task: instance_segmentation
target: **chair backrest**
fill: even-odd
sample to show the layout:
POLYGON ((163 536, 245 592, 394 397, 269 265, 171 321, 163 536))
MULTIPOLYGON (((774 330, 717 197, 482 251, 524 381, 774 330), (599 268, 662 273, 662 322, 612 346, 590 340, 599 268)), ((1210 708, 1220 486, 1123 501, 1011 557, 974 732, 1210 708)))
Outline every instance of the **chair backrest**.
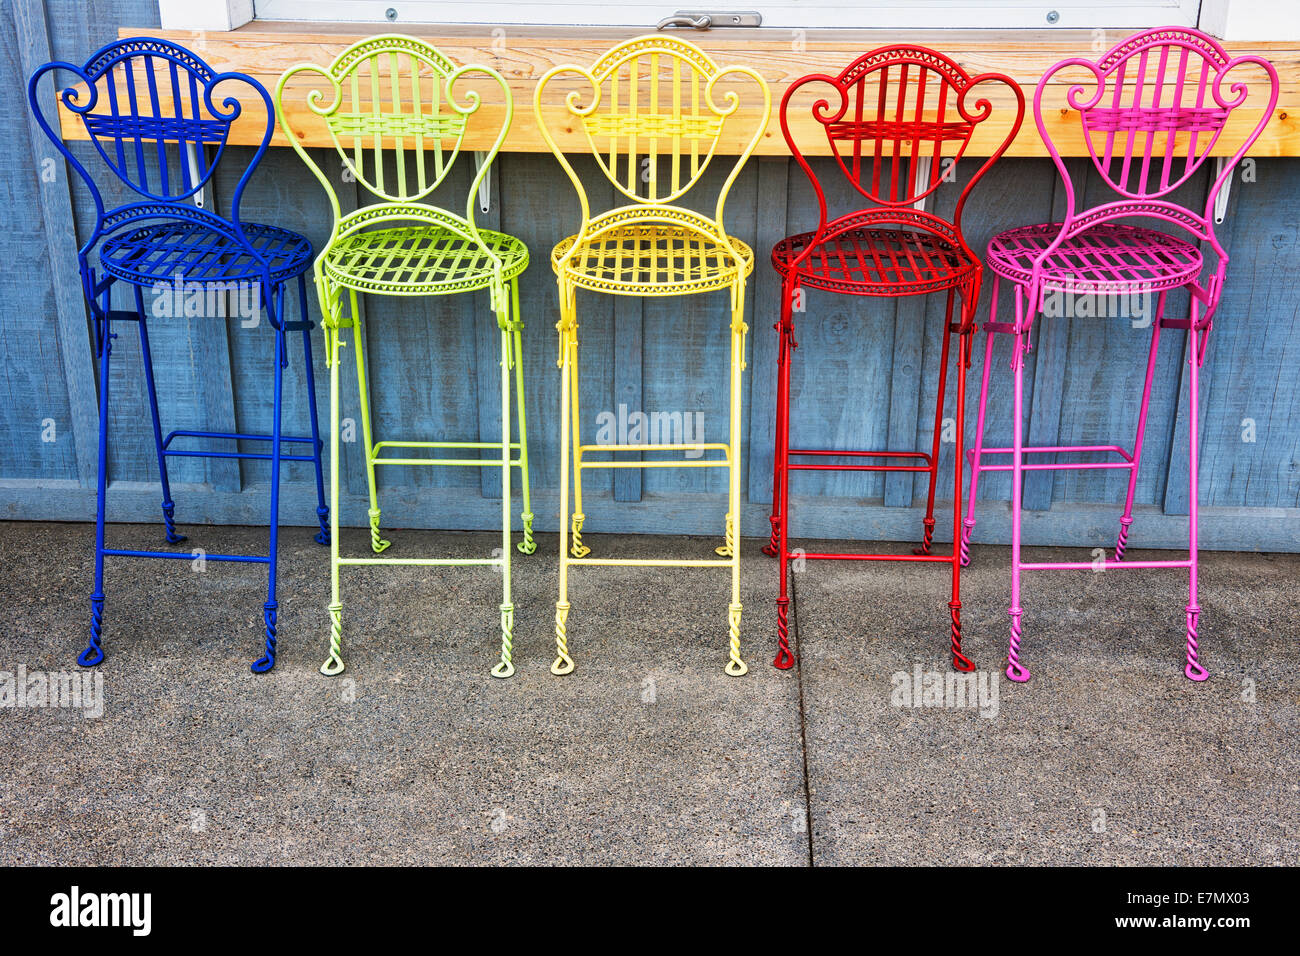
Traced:
POLYGON ((987 73, 972 77, 946 56, 914 44, 878 48, 856 59, 838 75, 812 74, 793 82, 782 101, 779 116, 786 142, 816 189, 824 224, 827 215, 824 194, 790 127, 793 116, 792 100, 808 86, 829 87, 826 98, 816 100, 811 107, 812 117, 821 126, 838 167, 856 191, 873 204, 885 207, 909 207, 934 193, 945 179, 944 159, 955 162, 963 156, 978 125, 994 112, 989 100, 972 95, 971 91, 990 80, 1008 85, 1016 101, 1016 114, 1002 143, 966 185, 956 207, 953 224, 958 226, 971 187, 1014 139, 1023 118, 1024 100, 1018 85, 1004 75, 987 73))
POLYGON ((481 109, 481 94, 472 88, 458 99, 457 84, 466 74, 481 73, 500 87, 505 102, 492 146, 471 187, 465 214, 472 224, 472 197, 501 145, 511 121, 512 102, 506 80, 489 67, 471 65, 457 66, 431 45, 409 36, 383 35, 360 40, 339 54, 327 68, 304 63, 288 69, 277 84, 276 109, 290 142, 329 192, 337 223, 340 211, 331 181, 301 146, 295 133, 309 116, 291 110, 290 98, 298 74, 315 74, 328 82, 328 95, 314 85, 305 96, 306 107, 323 122, 345 168, 383 204, 418 204, 444 182, 461 150, 471 117, 481 109))
POLYGON ((46 73, 62 69, 75 75, 85 87, 67 87, 57 94, 63 105, 79 118, 100 157, 117 178, 152 203, 155 214, 164 215, 174 205, 178 214, 190 217, 193 207, 180 205, 209 183, 225 150, 233 125, 244 111, 234 83, 245 83, 264 100, 266 119, 259 147, 232 195, 232 220, 238 223, 238 207, 245 185, 268 145, 273 128, 269 93, 251 77, 240 73, 217 73, 194 53, 169 41, 153 38, 129 38, 109 44, 93 54, 83 68, 61 61, 45 64, 32 75, 28 88, 29 102, 41 127, 87 184, 95 199, 100 226, 107 219, 119 225, 139 219, 130 205, 106 212, 97 181, 66 147, 42 110, 39 82, 46 73))
POLYGON ((1168 26, 1130 36, 1096 60, 1071 58, 1054 65, 1039 82, 1033 101, 1039 131, 1067 186, 1067 233, 1103 220, 1138 215, 1154 216, 1182 226, 1222 251, 1214 237, 1212 213, 1215 197, 1270 118, 1278 98, 1278 79, 1273 65, 1257 56, 1231 57, 1213 38, 1192 28, 1168 26), (1171 203, 1167 197, 1206 163, 1235 109, 1245 105, 1251 89, 1241 78, 1229 79, 1229 74, 1248 63, 1260 68, 1268 81, 1267 102, 1257 123, 1211 186, 1203 215, 1171 203), (1119 198, 1090 210, 1077 210, 1073 183, 1050 132, 1060 104, 1048 102, 1050 93, 1067 82, 1056 75, 1073 67, 1085 71, 1085 81, 1069 84, 1064 97, 1069 108, 1077 111, 1093 166, 1119 198))
POLYGON ((612 48, 589 69, 574 65, 556 66, 545 74, 536 88, 535 109, 541 133, 579 192, 585 222, 590 216, 585 189, 550 132, 543 103, 548 85, 565 74, 573 74, 559 82, 578 80, 581 88, 570 88, 565 96, 566 111, 576 118, 600 169, 616 190, 635 204, 649 207, 673 204, 698 183, 717 152, 727 121, 740 108, 741 94, 735 87, 751 82, 758 86, 763 100, 762 115, 751 137, 744 143, 719 196, 715 217, 720 225, 727 192, 763 134, 770 111, 770 94, 762 78, 753 69, 737 66, 721 68, 696 45, 674 37, 654 35, 635 38, 612 48))

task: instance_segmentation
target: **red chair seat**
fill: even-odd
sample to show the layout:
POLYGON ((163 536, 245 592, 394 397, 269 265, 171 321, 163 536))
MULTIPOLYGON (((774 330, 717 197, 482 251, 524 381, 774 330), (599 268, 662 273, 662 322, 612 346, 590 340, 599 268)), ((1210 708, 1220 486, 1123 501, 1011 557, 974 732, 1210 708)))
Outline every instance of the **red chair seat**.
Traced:
MULTIPOLYGON (((812 251, 798 266, 798 279, 803 286, 860 295, 900 295, 917 294, 952 288, 979 269, 979 264, 969 250, 946 237, 924 230, 882 226, 857 228, 817 241, 812 251)), ((792 264, 816 239, 815 231, 785 237, 772 250, 772 265, 783 278, 789 274, 792 264)))

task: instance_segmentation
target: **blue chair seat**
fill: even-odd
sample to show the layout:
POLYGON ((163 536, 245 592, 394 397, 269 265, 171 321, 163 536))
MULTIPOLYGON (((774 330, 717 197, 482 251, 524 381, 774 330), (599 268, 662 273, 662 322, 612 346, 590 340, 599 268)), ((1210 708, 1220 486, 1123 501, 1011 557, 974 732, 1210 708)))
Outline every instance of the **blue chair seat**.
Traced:
MULTIPOLYGON (((113 235, 100 245, 100 258, 104 271, 121 280, 140 285, 174 281, 177 275, 187 282, 216 282, 255 281, 262 277, 261 266, 242 244, 198 222, 168 221, 113 235)), ((250 245, 270 265, 272 282, 280 282, 298 276, 309 266, 313 251, 310 241, 303 236, 285 229, 264 224, 244 223, 243 229, 250 245)))

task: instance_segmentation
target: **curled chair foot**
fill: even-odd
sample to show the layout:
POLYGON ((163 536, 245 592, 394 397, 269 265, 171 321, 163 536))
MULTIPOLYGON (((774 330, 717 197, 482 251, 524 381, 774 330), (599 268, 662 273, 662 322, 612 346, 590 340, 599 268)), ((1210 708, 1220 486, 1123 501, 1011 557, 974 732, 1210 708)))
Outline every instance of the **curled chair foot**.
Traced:
POLYGON ((970 541, 974 525, 974 521, 967 519, 963 524, 962 532, 959 549, 959 556, 960 566, 964 568, 970 566, 970 541))
POLYGON ((77 663, 83 667, 92 667, 101 663, 105 657, 102 648, 102 625, 103 609, 105 600, 103 594, 96 594, 91 597, 92 609, 92 616, 91 631, 87 647, 77 656, 77 663))
POLYGON ((492 677, 503 679, 511 677, 516 672, 512 660, 514 613, 513 604, 503 604, 500 606, 502 635, 501 652, 501 659, 491 672, 492 677))
POLYGON ((735 553, 734 530, 733 520, 731 514, 726 514, 725 521, 724 544, 714 549, 716 555, 720 557, 733 557, 735 553))
POLYGON ((1187 640, 1186 663, 1184 671, 1186 678, 1195 682, 1201 682, 1208 679, 1208 672, 1199 661, 1198 629, 1200 608, 1196 607, 1187 609, 1187 640))
POLYGON ((574 669, 574 660, 569 656, 567 644, 567 618, 570 608, 570 604, 566 602, 560 602, 556 604, 555 633, 557 656, 551 667, 551 673, 558 676, 562 676, 572 673, 574 669))
POLYGON ((331 621, 330 648, 329 655, 326 661, 319 669, 324 676, 336 676, 345 670, 345 666, 341 656, 341 647, 342 625, 341 618, 342 604, 330 604, 328 610, 331 621))
POLYGON ((789 648, 788 633, 788 598, 777 600, 778 651, 772 665, 777 669, 788 670, 794 666, 795 658, 789 648))
POLYGON ((521 516, 523 523, 523 540, 516 545, 518 551, 523 554, 528 555, 535 553, 537 546, 533 536, 532 524, 534 519, 534 514, 525 512, 521 516))
POLYGON ((1027 668, 1021 664, 1019 659, 1021 636, 1021 610, 1017 608, 1009 612, 1012 618, 1010 644, 1008 654, 1008 664, 1005 675, 1014 682, 1023 683, 1028 681, 1031 675, 1027 668))
POLYGON ((729 637, 728 662, 724 671, 730 676, 737 677, 745 675, 748 671, 748 667, 740 657, 740 625, 742 605, 738 603, 729 604, 728 611, 729 637))
POLYGON ((278 606, 276 602, 267 602, 264 606, 265 640, 265 655, 250 665, 250 670, 255 673, 267 673, 275 666, 275 661, 277 638, 277 612, 278 606))
POLYGON ((931 551, 935 521, 933 517, 924 519, 923 539, 919 548, 913 550, 913 555, 929 555, 931 551))
POLYGON ((161 508, 164 520, 165 528, 166 541, 171 544, 176 544, 181 543, 187 540, 187 536, 180 534, 176 531, 174 516, 175 505, 173 501, 167 500, 162 503, 161 508))
POLYGON ((591 553, 591 549, 583 544, 581 538, 581 530, 586 516, 581 513, 576 513, 572 516, 571 527, 572 542, 570 548, 571 556, 575 558, 583 558, 591 553))
POLYGON ((961 610, 960 602, 949 602, 951 622, 950 643, 953 669, 960 672, 970 672, 976 669, 972 661, 963 654, 961 645, 962 639, 960 614, 961 610))
POLYGON ((1115 561, 1118 562, 1123 560, 1126 551, 1129 528, 1132 522, 1132 518, 1121 518, 1121 528, 1117 539, 1117 543, 1115 549, 1115 561))
POLYGON ((318 507, 317 512, 320 531, 313 538, 319 545, 328 546, 330 542, 330 535, 328 521, 328 517, 329 511, 328 507, 318 507))
POLYGON ((377 554, 381 553, 389 547, 391 542, 382 538, 380 534, 380 517, 381 513, 380 509, 371 509, 369 512, 371 545, 373 553, 377 554))

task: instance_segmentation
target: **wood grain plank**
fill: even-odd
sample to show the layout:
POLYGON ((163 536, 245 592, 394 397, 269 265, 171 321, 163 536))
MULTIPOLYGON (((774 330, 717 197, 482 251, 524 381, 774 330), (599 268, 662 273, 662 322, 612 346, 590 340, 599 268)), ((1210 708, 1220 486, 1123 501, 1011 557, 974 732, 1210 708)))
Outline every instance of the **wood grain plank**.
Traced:
MULTIPOLYGON (((552 65, 570 63, 589 65, 610 46, 642 31, 530 28, 527 32, 512 30, 505 46, 495 42, 487 28, 457 28, 411 24, 403 29, 432 42, 455 62, 488 64, 505 75, 518 108, 504 149, 519 152, 546 152, 530 108, 536 82, 552 65)), ((161 36, 202 51, 216 69, 246 71, 272 90, 282 71, 300 62, 327 63, 345 46, 369 34, 357 25, 254 22, 228 33, 121 28, 121 36, 161 36)), ((802 49, 758 31, 735 30, 724 37, 709 36, 703 45, 721 66, 740 62, 757 70, 770 85, 774 105, 794 80, 811 72, 837 72, 864 51, 909 37, 886 31, 811 31, 802 49)), ((988 71, 1005 72, 1028 91, 1054 63, 1071 56, 1095 57, 1089 31, 1014 32, 944 31, 926 41, 949 55, 973 75, 988 71)), ((1225 43, 1230 54, 1257 53, 1273 61, 1282 77, 1280 102, 1251 154, 1258 156, 1300 155, 1300 42, 1225 43)), ((752 136, 759 106, 753 92, 737 85, 743 99, 736 113, 724 126, 719 153, 737 154, 752 136)), ((1076 111, 1063 107, 1048 113, 1049 132, 1065 155, 1087 155, 1076 111)), ((305 145, 328 145, 327 132, 307 111, 304 95, 290 97, 287 110, 305 145)), ((1248 104, 1234 113, 1214 152, 1230 155, 1259 118, 1259 109, 1248 104)), ((792 133, 810 154, 829 154, 829 143, 807 111, 792 123, 792 133)), ((555 135, 565 151, 587 149, 583 132, 556 107, 555 135)), ((1047 156, 1035 125, 1027 121, 1007 153, 1014 156, 1047 156)), ((991 122, 978 127, 968 153, 989 156, 1006 132, 1003 124, 991 122)), ((467 133, 466 149, 486 148, 502 107, 485 101, 486 122, 467 133)), ((787 151, 774 111, 757 149, 760 154, 785 155, 787 151)), ((1015 100, 1001 84, 989 83, 987 96, 997 116, 1005 114, 1015 100)), ((233 136, 245 137, 258 128, 257 103, 249 103, 248 123, 238 124, 233 136)), ((86 138, 79 119, 66 111, 63 117, 65 138, 86 138)), ((556 102, 583 83, 555 84, 556 102)), ((1059 89, 1061 96, 1074 77, 1062 74, 1059 89)), ((282 132, 277 129, 274 143, 287 145, 282 132)))

